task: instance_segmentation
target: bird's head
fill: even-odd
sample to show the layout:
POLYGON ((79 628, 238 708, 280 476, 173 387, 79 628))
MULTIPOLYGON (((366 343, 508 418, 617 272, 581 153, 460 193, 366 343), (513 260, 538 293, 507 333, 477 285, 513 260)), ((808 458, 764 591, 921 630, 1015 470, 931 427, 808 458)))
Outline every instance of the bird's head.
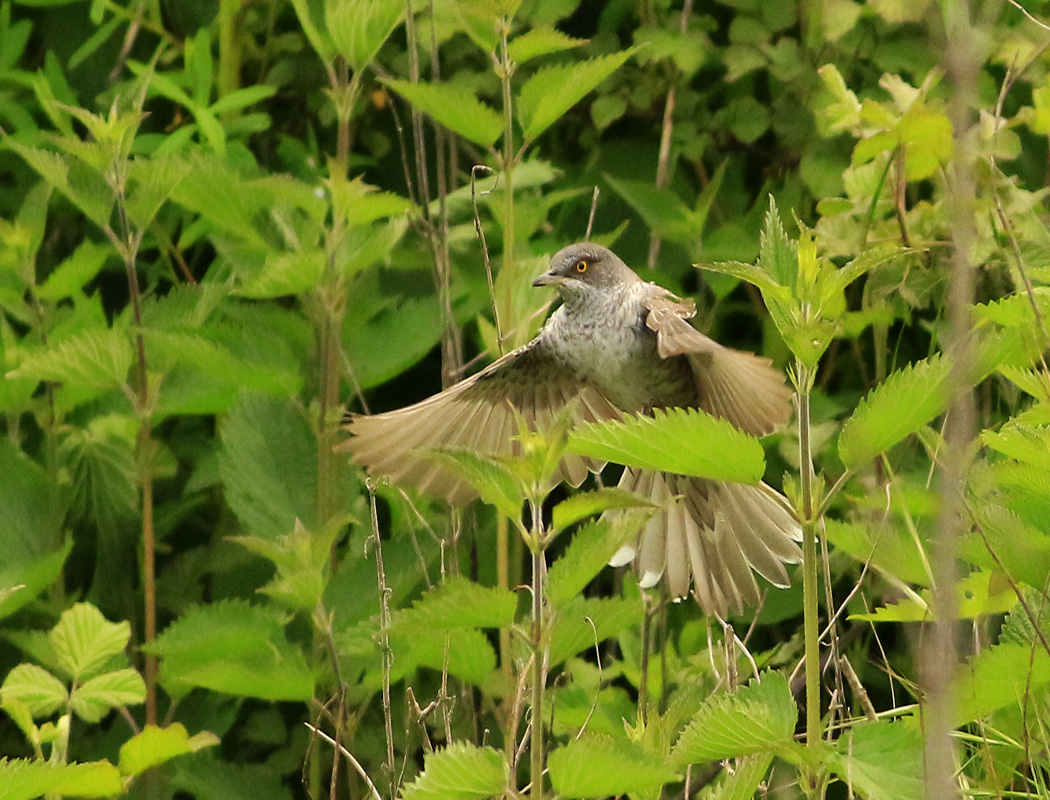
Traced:
POLYGON ((578 297, 585 297, 597 291, 604 293, 625 287, 641 280, 618 256, 607 248, 593 243, 584 242, 570 245, 560 250, 553 256, 548 270, 533 281, 534 286, 554 286, 566 302, 578 297))

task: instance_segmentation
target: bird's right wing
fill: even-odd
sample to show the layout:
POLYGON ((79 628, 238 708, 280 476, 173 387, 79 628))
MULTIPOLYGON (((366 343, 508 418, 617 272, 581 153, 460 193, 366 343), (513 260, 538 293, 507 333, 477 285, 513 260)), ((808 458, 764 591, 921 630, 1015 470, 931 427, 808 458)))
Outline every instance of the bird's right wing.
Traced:
POLYGON ((751 435, 764 436, 786 423, 790 417, 792 390, 785 383, 783 374, 766 358, 722 346, 693 327, 687 320, 696 312, 692 302, 679 300, 669 293, 662 292, 647 299, 646 326, 656 333, 658 354, 663 358, 686 356, 691 366, 697 390, 697 405, 709 413, 725 419, 751 435))
MULTIPOLYGON (((619 419, 621 414, 596 388, 582 382, 553 354, 542 338, 502 357, 482 371, 429 398, 405 408, 376 415, 350 415, 345 426, 352 436, 336 449, 350 452, 352 461, 367 468, 371 474, 387 476, 394 484, 411 487, 459 506, 478 496, 473 486, 425 454, 429 448, 462 448, 486 456, 510 455, 516 451, 518 429, 514 411, 520 413, 531 430, 545 430, 564 407, 575 400, 572 413, 574 423, 619 419)), ((578 487, 589 471, 599 471, 604 464, 566 453, 556 477, 578 487)))

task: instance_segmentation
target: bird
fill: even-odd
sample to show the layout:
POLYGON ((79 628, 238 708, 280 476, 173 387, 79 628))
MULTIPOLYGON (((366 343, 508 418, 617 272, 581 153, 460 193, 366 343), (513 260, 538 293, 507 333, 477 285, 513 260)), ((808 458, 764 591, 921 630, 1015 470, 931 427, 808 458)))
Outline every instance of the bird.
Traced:
MULTIPOLYGON (((750 435, 763 436, 786 424, 792 412, 792 391, 769 359, 720 345, 691 325, 695 304, 654 283, 644 281, 611 250, 593 242, 580 242, 560 249, 532 285, 555 288, 562 301, 532 340, 475 374, 412 406, 374 415, 348 414, 344 426, 350 437, 337 447, 371 474, 460 506, 478 496, 471 484, 426 454, 432 448, 463 448, 485 456, 507 456, 517 451, 518 415, 533 429, 545 429, 568 404, 573 424, 621 419, 632 413, 651 414, 655 409, 695 408, 724 419, 750 435)), ((801 528, 786 499, 766 484, 729 483, 626 466, 618 484, 659 506, 635 540, 621 548, 609 562, 615 567, 635 562, 640 587, 650 589, 663 581, 675 601, 692 594, 704 613, 722 619, 756 605, 761 597, 755 572, 777 588, 790 585, 786 565, 801 561, 801 528)), ((606 465, 601 461, 570 453, 564 456, 555 477, 575 487, 606 465)))

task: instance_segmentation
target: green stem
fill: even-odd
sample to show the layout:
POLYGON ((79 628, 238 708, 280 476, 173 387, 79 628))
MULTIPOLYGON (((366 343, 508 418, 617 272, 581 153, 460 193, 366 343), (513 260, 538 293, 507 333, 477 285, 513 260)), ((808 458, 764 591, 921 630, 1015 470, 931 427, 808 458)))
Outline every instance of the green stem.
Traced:
POLYGON ((544 745, 543 716, 545 681, 545 666, 543 604, 545 588, 545 558, 540 503, 530 499, 532 518, 532 534, 529 542, 532 553, 532 582, 533 612, 531 641, 533 653, 533 665, 531 711, 530 780, 531 786, 530 799, 539 800, 544 796, 543 774, 544 764, 544 745))
MULTIPOLYGON (((798 411, 802 502, 803 508, 803 564, 804 632, 806 687, 806 739, 808 747, 815 747, 822 738, 821 721, 818 597, 818 562, 816 532, 817 521, 814 515, 813 486, 814 478, 811 447, 810 393, 812 374, 803 365, 797 364, 797 373, 799 377, 798 411)), ((811 791, 817 783, 813 781, 807 789, 811 791)))

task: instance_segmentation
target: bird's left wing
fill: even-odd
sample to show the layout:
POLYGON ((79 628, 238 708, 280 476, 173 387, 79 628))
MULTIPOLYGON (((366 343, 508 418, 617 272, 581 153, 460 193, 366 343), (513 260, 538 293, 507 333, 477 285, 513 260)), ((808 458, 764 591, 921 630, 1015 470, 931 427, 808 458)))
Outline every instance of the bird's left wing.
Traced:
MULTIPOLYGON (((499 359, 484 370, 427 399, 405 408, 377 415, 350 415, 345 426, 352 436, 336 449, 350 452, 352 461, 367 468, 371 473, 388 477, 395 484, 412 488, 460 506, 478 495, 471 485, 427 455, 428 448, 462 448, 486 456, 510 455, 519 445, 513 438, 518 432, 514 411, 522 415, 531 430, 545 430, 565 406, 576 399, 572 413, 574 422, 586 422, 620 418, 620 412, 594 387, 580 381, 553 353, 542 337, 499 359)), ((599 471, 604 464, 566 453, 556 477, 578 487, 589 471, 599 471)))
POLYGON ((785 383, 784 376, 768 359, 722 346, 693 327, 688 321, 696 312, 692 300, 681 300, 656 286, 647 301, 646 326, 657 334, 657 349, 661 358, 687 357, 693 373, 697 391, 697 405, 709 413, 728 420, 737 427, 755 436, 764 436, 787 422, 790 417, 792 391, 785 383))

